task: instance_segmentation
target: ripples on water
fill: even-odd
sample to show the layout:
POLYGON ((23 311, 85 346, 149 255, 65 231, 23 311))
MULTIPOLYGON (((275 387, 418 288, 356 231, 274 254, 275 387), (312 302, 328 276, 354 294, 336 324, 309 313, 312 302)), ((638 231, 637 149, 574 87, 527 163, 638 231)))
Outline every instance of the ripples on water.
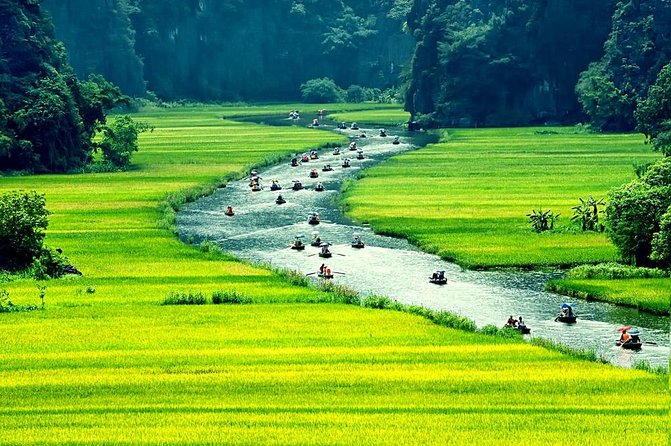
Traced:
MULTIPOLYGON (((188 205, 178 214, 177 223, 182 239, 210 240, 239 257, 257 262, 266 262, 305 273, 314 273, 325 260, 333 270, 344 273, 336 276, 335 281, 365 294, 382 294, 408 304, 417 304, 434 309, 451 311, 471 318, 480 326, 487 324, 502 325, 510 315, 523 316, 534 335, 557 341, 578 349, 592 349, 615 364, 627 367, 643 359, 655 366, 668 366, 669 353, 669 317, 658 316, 604 303, 576 301, 577 324, 569 325, 553 322, 559 307, 566 298, 544 291, 544 284, 553 275, 539 272, 483 272, 463 270, 457 265, 442 261, 439 257, 421 252, 404 240, 376 235, 367 228, 355 225, 343 215, 337 205, 338 192, 344 180, 388 157, 432 142, 432 136, 424 134, 414 135, 402 134, 401 145, 391 145, 393 130, 388 138, 377 137, 376 129, 365 129, 369 138, 356 140, 365 152, 366 160, 352 160, 352 169, 340 168, 343 158, 354 158, 356 153, 343 148, 342 155, 334 156, 328 148, 320 151, 320 159, 294 168, 285 163, 258 171, 265 190, 251 193, 247 180, 233 182, 213 195, 188 205), (618 326, 631 325, 641 329, 644 339, 657 345, 646 344, 640 352, 622 350, 614 345, 618 326), (322 259, 317 256, 318 248, 308 247, 303 253, 288 249, 289 242, 297 235, 304 235, 308 243, 313 231, 318 231, 322 239, 332 243, 333 259, 322 259), (428 274, 437 269, 444 269, 449 280, 446 286, 428 284, 428 274), (278 193, 269 190, 271 179, 277 179, 284 189, 280 192, 288 202, 283 205, 274 204, 278 193), (368 246, 358 251, 349 245, 354 233, 360 233, 368 246), (307 225, 307 214, 312 211, 319 212, 323 222, 317 226, 307 225), (307 189, 299 191, 289 190, 294 179, 300 180, 307 189), (229 203, 236 211, 235 217, 224 216, 224 210, 229 203), (318 180, 327 188, 323 193, 312 190, 318 180), (319 179, 309 179, 309 171, 315 168, 319 169, 319 179), (335 170, 331 172, 322 172, 321 167, 330 162, 335 170)), ((359 132, 341 131, 349 136, 359 132)))

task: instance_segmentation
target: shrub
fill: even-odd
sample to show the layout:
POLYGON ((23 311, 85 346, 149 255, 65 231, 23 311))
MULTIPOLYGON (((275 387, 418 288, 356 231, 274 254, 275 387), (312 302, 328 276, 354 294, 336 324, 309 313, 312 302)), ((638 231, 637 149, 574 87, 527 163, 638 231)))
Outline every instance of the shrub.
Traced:
POLYGON ((544 211, 541 209, 539 210, 532 210, 527 216, 532 227, 536 232, 542 232, 554 229, 554 224, 561 214, 554 214, 554 212, 550 210, 544 211))
POLYGON ((235 291, 216 291, 212 293, 212 304, 248 304, 252 303, 252 298, 238 293, 235 291))
POLYGON ((301 90, 303 101, 309 103, 330 103, 343 102, 345 94, 341 88, 337 86, 333 80, 328 78, 319 78, 317 79, 312 79, 301 85, 301 90))
POLYGON ((26 267, 32 262, 34 258, 39 257, 45 235, 43 231, 48 227, 48 212, 45 207, 46 201, 44 195, 40 195, 34 192, 13 191, 0 195, 0 269, 15 271, 26 267))
POLYGON ((0 290, 0 313, 9 313, 36 311, 39 308, 35 305, 16 305, 11 302, 9 293, 5 290, 0 290))
POLYGON ((607 280, 626 279, 649 278, 661 278, 668 277, 669 273, 660 269, 635 267, 614 263, 607 263, 596 265, 583 265, 576 267, 569 271, 568 278, 575 279, 603 279, 607 280))
POLYGON ((207 302, 205 296, 200 292, 179 292, 171 291, 164 299, 162 305, 205 305, 207 302))

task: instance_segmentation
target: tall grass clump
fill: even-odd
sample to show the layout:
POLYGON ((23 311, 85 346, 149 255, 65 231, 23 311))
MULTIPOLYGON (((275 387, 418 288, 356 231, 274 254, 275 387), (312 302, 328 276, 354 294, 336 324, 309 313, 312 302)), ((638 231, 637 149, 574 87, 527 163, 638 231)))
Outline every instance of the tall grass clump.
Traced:
POLYGON ((592 362, 598 362, 606 364, 609 362, 605 359, 598 356, 594 350, 590 349, 586 349, 584 350, 572 348, 563 344, 551 340, 535 337, 531 339, 531 344, 538 346, 576 358, 592 362))
POLYGON ((162 305, 205 305, 207 302, 206 298, 203 293, 199 292, 180 292, 172 291, 163 299, 162 305))
POLYGON ((477 327, 474 321, 460 315, 445 311, 438 311, 415 305, 405 305, 384 296, 370 295, 363 300, 362 305, 367 308, 378 309, 384 309, 402 312, 416 315, 424 318, 440 326, 471 332, 476 332, 477 327))
POLYGON ((568 272, 567 277, 573 279, 607 279, 611 280, 620 279, 636 279, 659 278, 669 277, 670 273, 661 269, 637 267, 610 262, 596 265, 584 265, 573 268, 568 272))
POLYGON ((223 304, 249 304, 253 302, 252 298, 243 294, 237 292, 233 290, 227 290, 223 291, 214 291, 212 294, 212 303, 216 305, 223 304))

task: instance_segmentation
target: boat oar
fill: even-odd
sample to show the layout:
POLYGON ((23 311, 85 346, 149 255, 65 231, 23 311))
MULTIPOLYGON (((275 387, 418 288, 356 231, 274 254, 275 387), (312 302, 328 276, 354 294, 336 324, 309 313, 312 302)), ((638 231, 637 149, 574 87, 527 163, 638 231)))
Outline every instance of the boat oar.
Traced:
POLYGON ((335 271, 332 273, 337 274, 345 275, 347 274, 343 272, 339 272, 335 271))
POLYGON ((653 345, 657 346, 658 344, 658 343, 650 341, 645 341, 644 344, 649 345, 653 345))
POLYGON ((336 253, 336 255, 343 256, 343 257, 346 256, 346 255, 338 253, 336 253))
POLYGON ((309 273, 307 274, 305 275, 307 276, 315 275, 318 273, 309 273))

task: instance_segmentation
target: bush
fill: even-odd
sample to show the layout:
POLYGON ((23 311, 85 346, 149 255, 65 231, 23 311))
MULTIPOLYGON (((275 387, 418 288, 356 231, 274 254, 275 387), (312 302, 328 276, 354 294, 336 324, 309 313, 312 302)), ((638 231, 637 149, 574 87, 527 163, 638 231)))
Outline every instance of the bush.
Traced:
POLYGON ((344 91, 334 83, 333 79, 325 78, 319 79, 312 79, 301 85, 301 90, 303 101, 309 103, 330 103, 343 102, 345 95, 344 91))
POLYGON ((11 302, 9 293, 5 290, 0 290, 0 313, 9 313, 36 311, 39 308, 35 305, 16 305, 11 302))
POLYGON ((347 89, 346 96, 347 102, 352 103, 359 103, 364 102, 365 98, 365 92, 363 87, 356 85, 352 85, 347 89))
POLYGON ((103 158, 106 163, 121 169, 126 169, 130 164, 132 153, 138 151, 138 135, 148 130, 154 130, 147 125, 148 124, 136 122, 129 116, 119 116, 110 124, 104 127, 102 141, 98 144, 98 148, 102 151, 103 158))
POLYGON ((216 291, 212 293, 212 304, 248 304, 252 303, 252 298, 238 293, 235 291, 216 291))
POLYGON ((661 278, 668 277, 669 273, 660 269, 634 267, 615 263, 607 263, 596 265, 583 265, 576 267, 569 271, 568 278, 575 279, 601 279, 608 280, 627 279, 650 278, 661 278))
POLYGON ((40 195, 35 192, 13 191, 0 195, 0 269, 14 271, 25 268, 32 263, 33 259, 39 257, 43 246, 44 232, 48 225, 48 212, 45 207, 46 201, 44 195, 40 195))
POLYGON ((200 292, 179 292, 171 291, 164 299, 162 305, 205 305, 207 302, 205 296, 200 292))

